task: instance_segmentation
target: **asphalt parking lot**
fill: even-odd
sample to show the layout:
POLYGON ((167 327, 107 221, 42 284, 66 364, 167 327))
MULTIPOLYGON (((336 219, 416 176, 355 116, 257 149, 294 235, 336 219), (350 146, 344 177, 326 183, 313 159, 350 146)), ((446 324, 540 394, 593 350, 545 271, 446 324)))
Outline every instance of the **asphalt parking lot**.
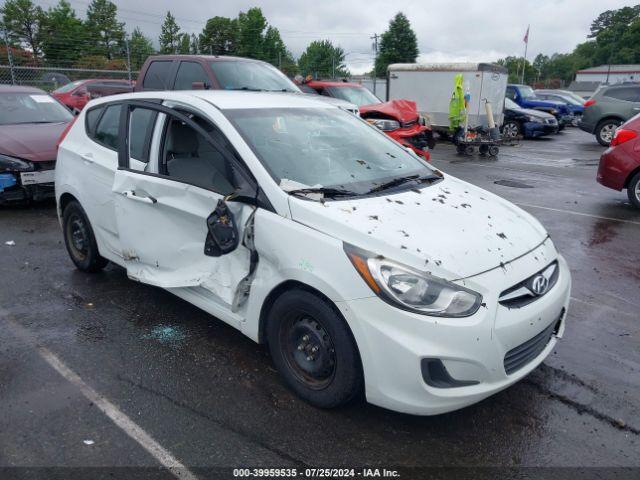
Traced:
POLYGON ((0 209, 0 453, 0 467, 16 466, 115 467, 160 465, 149 446, 189 467, 200 467, 373 466, 388 467, 455 466, 640 467, 640 212, 632 209, 625 195, 605 188, 595 182, 598 159, 603 150, 590 135, 574 129, 556 136, 503 147, 498 159, 456 156, 453 146, 440 144, 431 152, 434 166, 509 199, 540 219, 572 268, 573 289, 565 336, 544 364, 519 384, 464 410, 434 417, 417 417, 394 413, 361 402, 333 411, 318 410, 304 403, 282 385, 266 350, 230 327, 167 292, 128 280, 124 269, 110 265, 102 274, 90 275, 77 272, 66 254, 53 203, 0 209))

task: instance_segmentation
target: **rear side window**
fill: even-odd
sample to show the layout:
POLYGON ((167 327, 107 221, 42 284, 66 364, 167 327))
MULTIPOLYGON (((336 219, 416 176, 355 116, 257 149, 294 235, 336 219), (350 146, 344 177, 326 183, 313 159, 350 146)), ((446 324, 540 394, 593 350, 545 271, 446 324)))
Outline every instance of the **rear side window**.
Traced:
POLYGON ((512 100, 515 100, 516 94, 516 92, 514 88, 508 87, 506 91, 506 97, 512 100))
POLYGON ((176 77, 174 85, 174 90, 189 90, 193 89, 193 83, 198 81, 207 85, 210 83, 204 70, 199 63, 183 61, 180 64, 176 77))
POLYGON ((152 61, 145 74, 143 84, 144 89, 167 90, 169 87, 169 76, 173 61, 152 61))
POLYGON ((104 146, 117 151, 119 144, 119 125, 121 106, 121 104, 108 106, 99 121, 95 129, 95 133, 93 139, 104 146))
POLYGON ((149 159, 149 150, 154 127, 157 116, 157 112, 153 110, 142 108, 135 108, 131 114, 129 126, 129 151, 130 157, 141 162, 148 163, 149 159))
POLYGON ((632 87, 628 87, 624 88, 617 88, 606 91, 602 96, 612 98, 619 100, 631 102, 636 102, 640 101, 640 89, 632 87))
POLYGON ((98 119, 104 110, 104 107, 97 107, 99 108, 94 108, 88 111, 86 115, 86 128, 87 134, 91 137, 93 137, 98 119))

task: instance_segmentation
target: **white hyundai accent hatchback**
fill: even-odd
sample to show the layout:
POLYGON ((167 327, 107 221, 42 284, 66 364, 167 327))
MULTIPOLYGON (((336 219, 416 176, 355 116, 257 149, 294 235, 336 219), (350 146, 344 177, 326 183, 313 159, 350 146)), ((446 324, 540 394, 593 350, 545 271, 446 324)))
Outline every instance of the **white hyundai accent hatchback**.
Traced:
POLYGON ((438 414, 472 404, 520 380, 545 359, 563 333, 571 286, 569 269, 542 226, 532 216, 499 197, 436 170, 367 123, 338 108, 309 97, 277 93, 214 91, 132 93, 92 101, 81 113, 60 144, 55 179, 59 214, 69 255, 79 270, 95 273, 111 261, 125 268, 130 279, 161 287, 235 327, 255 341, 267 343, 276 366, 288 386, 306 401, 323 408, 344 404, 364 391, 369 402, 394 410, 416 414, 438 414))

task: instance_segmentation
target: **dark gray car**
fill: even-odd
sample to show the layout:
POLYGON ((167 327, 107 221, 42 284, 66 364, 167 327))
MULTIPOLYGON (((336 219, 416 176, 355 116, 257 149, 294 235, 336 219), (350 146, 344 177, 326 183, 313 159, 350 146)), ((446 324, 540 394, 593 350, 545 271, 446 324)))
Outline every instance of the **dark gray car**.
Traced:
POLYGON ((600 88, 585 104, 583 116, 578 125, 582 130, 595 135, 598 142, 604 146, 609 146, 615 132, 618 127, 627 120, 640 112, 640 84, 624 84, 600 88))

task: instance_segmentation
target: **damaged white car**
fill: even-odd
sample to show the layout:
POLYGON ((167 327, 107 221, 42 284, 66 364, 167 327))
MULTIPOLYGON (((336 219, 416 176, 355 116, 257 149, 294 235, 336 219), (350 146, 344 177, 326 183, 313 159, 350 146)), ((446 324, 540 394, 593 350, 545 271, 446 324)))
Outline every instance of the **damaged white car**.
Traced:
POLYGON ((412 414, 436 414, 467 406, 520 380, 544 360, 563 333, 571 282, 569 270, 544 229, 531 215, 496 196, 438 171, 367 123, 340 109, 310 97, 273 93, 216 91, 138 93, 98 99, 87 106, 60 143, 56 173, 56 197, 67 250, 78 269, 97 272, 110 261, 126 268, 129 278, 162 287, 242 331, 253 340, 267 343, 275 364, 288 386, 304 399, 319 407, 335 407, 364 393, 370 403, 412 414))

